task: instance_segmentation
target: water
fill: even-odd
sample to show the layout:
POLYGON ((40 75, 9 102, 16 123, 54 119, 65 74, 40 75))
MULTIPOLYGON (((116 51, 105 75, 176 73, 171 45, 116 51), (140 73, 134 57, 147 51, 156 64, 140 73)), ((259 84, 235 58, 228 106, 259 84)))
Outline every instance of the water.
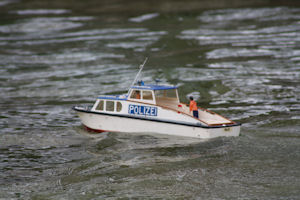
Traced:
POLYGON ((205 1, 201 4, 196 1, 163 1, 155 5, 139 1, 120 1, 100 2, 91 0, 82 2, 60 1, 5 1, 0 1, 0 109, 0 199, 157 199, 300 199, 300 175, 300 76, 300 8, 297 2, 287 0, 286 5, 277 3, 263 4, 254 1, 219 4, 205 1), (188 102, 187 95, 192 94, 196 97, 199 105, 217 112, 243 124, 240 137, 205 140, 157 135, 113 133, 93 134, 82 129, 79 119, 71 109, 72 105, 91 104, 99 94, 110 94, 125 93, 145 57, 150 57, 143 74, 145 83, 160 78, 164 83, 180 85, 180 97, 182 102, 188 102))

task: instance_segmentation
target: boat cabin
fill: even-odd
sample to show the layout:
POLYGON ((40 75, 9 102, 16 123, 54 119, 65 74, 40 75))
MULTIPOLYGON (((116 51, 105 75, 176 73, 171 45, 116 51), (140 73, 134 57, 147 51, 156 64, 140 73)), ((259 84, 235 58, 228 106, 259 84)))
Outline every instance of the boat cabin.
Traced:
POLYGON ((133 86, 129 92, 128 100, 133 101, 161 106, 164 106, 172 104, 179 104, 179 99, 178 95, 177 88, 176 86, 172 86, 152 85, 145 85, 143 86, 133 86))
POLYGON ((136 85, 131 87, 127 95, 105 95, 99 96, 92 109, 94 111, 117 113, 123 113, 127 111, 126 105, 124 101, 129 102, 133 102, 164 107, 170 107, 173 105, 174 109, 179 104, 180 104, 177 90, 177 86, 154 85, 136 85))

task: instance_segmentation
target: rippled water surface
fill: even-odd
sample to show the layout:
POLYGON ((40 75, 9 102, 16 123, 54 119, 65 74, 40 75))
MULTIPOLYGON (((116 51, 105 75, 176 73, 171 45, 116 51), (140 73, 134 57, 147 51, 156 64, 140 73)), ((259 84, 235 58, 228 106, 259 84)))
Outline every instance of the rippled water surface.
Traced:
POLYGON ((300 17, 300 5, 295 1, 287 1, 286 5, 276 4, 264 4, 227 1, 223 4, 205 1, 201 4, 197 1, 162 1, 156 5, 147 1, 111 1, 106 3, 98 1, 26 1, 0 0, 0 158, 0 199, 157 199, 300 199, 300 17), (186 97, 191 94, 196 97, 199 105, 217 112, 243 124, 240 137, 205 140, 149 134, 110 133, 94 134, 86 131, 81 125, 79 119, 71 109, 72 105, 91 104, 99 94, 117 94, 126 92, 145 57, 150 57, 143 73, 145 83, 158 78, 165 83, 179 85, 181 102, 188 102, 186 97))

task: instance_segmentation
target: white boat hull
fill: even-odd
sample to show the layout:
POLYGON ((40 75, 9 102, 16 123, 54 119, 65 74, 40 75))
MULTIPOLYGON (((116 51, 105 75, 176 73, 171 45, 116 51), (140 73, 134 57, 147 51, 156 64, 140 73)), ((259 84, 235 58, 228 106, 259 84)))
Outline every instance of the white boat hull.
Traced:
POLYGON ((150 133, 165 134, 169 135, 189 137, 198 138, 210 138, 221 137, 238 136, 240 131, 240 125, 238 124, 228 126, 208 127, 204 127, 199 125, 185 124, 167 121, 161 121, 144 118, 139 118, 124 116, 116 115, 112 115, 97 113, 88 112, 77 110, 79 116, 82 122, 87 128, 100 132, 119 132, 142 133, 150 133))

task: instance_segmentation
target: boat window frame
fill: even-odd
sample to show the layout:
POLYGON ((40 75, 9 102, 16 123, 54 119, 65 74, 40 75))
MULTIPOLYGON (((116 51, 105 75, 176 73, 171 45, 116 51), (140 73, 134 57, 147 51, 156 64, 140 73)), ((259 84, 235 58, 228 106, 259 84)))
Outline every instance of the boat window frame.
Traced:
POLYGON ((115 108, 115 112, 121 112, 123 108, 123 104, 119 101, 115 101, 115 105, 116 103, 115 108), (118 110, 118 103, 120 106, 120 110, 118 110))
POLYGON ((124 104, 122 101, 120 101, 112 99, 98 99, 96 103, 93 106, 92 111, 101 112, 117 112, 119 113, 123 111, 125 105, 124 104), (107 110, 107 102, 113 102, 113 110, 107 110), (97 109, 99 105, 102 101, 103 103, 103 109, 101 110, 97 109))
POLYGON ((130 94, 129 97, 131 99, 137 100, 141 100, 142 99, 142 95, 141 97, 142 90, 138 89, 132 89, 130 94), (135 92, 139 92, 140 98, 136 98, 136 94, 138 94, 135 92))
POLYGON ((149 90, 142 90, 142 98, 140 99, 147 101, 153 101, 154 99, 154 95, 153 91, 149 90), (145 92, 149 92, 151 95, 151 99, 146 99, 144 98, 144 94, 145 92))
POLYGON ((180 103, 178 92, 177 88, 173 88, 175 89, 158 90, 154 90, 155 100, 156 98, 156 100, 160 98, 171 101, 177 101, 175 102, 180 103), (167 93, 167 91, 171 91, 171 90, 175 92, 174 94, 176 95, 174 97, 170 97, 166 95, 167 93), (157 93, 162 93, 162 95, 157 95, 157 93))
POLYGON ((95 110, 98 111, 104 111, 105 105, 105 100, 99 100, 95 107, 95 110), (98 107, 102 101, 102 104, 103 102, 102 109, 98 109, 98 107))
POLYGON ((127 99, 134 101, 145 102, 143 103, 154 104, 155 106, 156 102, 155 95, 153 90, 145 89, 131 89, 130 93, 129 94, 129 98, 127 99), (152 100, 144 99, 143 98, 143 91, 147 91, 151 92, 152 96, 152 100), (134 98, 132 98, 133 94, 135 91, 139 91, 141 96, 140 95, 140 99, 134 98))
POLYGON ((105 100, 105 110, 103 111, 108 112, 115 112, 115 106, 116 108, 115 104, 115 101, 111 100, 105 100), (111 110, 107 110, 107 104, 108 102, 112 102, 113 104, 113 109, 111 110))

